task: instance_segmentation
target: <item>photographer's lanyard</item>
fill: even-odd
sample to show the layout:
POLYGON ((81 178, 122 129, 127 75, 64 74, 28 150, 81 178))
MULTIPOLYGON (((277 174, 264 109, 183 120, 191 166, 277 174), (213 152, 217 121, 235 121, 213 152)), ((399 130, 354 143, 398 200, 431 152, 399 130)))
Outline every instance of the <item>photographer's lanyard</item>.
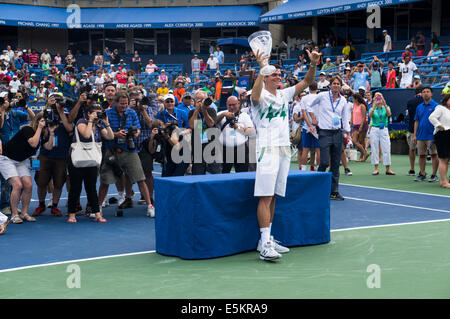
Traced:
POLYGON ((341 98, 341 95, 337 101, 336 106, 334 106, 334 104, 332 94, 330 90, 329 92, 329 96, 332 109, 333 113, 332 122, 333 127, 335 127, 339 126, 340 122, 339 118, 336 113, 336 109, 338 108, 341 98))

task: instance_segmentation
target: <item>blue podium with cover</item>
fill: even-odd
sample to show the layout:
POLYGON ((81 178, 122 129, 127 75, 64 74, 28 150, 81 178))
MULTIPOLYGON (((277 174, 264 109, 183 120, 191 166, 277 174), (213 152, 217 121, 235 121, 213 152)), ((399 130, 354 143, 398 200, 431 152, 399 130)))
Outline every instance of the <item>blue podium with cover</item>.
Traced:
MULTIPOLYGON (((254 197, 255 172, 155 178, 155 218, 156 252, 164 255, 175 256, 185 259, 200 259, 226 256, 246 251, 255 250, 260 236, 257 215, 258 198, 254 197)), ((330 203, 331 173, 291 170, 288 177, 286 197, 277 197, 275 212, 272 228, 272 235, 284 245, 288 247, 326 243, 330 241, 330 203)))

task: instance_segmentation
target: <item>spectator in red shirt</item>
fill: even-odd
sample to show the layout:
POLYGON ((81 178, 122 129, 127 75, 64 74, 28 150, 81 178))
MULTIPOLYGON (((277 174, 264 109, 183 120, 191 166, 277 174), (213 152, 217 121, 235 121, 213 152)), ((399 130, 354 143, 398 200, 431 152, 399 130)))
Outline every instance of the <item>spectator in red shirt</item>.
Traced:
POLYGON ((33 49, 31 54, 29 56, 29 64, 32 65, 39 65, 39 54, 35 51, 37 50, 33 49))
POLYGON ((127 77, 126 73, 123 73, 121 69, 121 67, 119 71, 116 75, 116 79, 120 86, 126 86, 127 82, 127 77))
POLYGON ((389 61, 388 65, 388 69, 386 79, 387 77, 386 84, 386 89, 396 88, 396 72, 394 69, 394 63, 391 61, 389 61))
POLYGON ((405 58, 407 56, 409 56, 412 60, 413 55, 409 48, 408 46, 402 54, 401 56, 402 58, 403 63, 405 58))

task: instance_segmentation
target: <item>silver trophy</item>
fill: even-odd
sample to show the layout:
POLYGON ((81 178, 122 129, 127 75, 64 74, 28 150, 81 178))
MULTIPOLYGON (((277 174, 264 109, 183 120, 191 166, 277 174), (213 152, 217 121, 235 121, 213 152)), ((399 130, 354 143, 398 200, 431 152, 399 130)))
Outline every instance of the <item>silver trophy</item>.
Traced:
MULTIPOLYGON (((270 31, 259 31, 250 35, 248 39, 249 44, 254 54, 256 55, 258 51, 263 53, 263 56, 267 56, 270 57, 272 48, 272 37, 270 31)), ((265 75, 269 75, 273 73, 275 68, 269 65, 268 59, 263 61, 264 66, 261 70, 261 74, 265 75)))

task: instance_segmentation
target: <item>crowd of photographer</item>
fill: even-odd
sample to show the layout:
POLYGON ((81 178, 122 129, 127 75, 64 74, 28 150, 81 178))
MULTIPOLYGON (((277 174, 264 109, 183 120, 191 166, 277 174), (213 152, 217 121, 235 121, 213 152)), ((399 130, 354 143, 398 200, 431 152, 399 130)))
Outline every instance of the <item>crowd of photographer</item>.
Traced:
MULTIPOLYGON (((1 211, 11 215, 11 223, 33 221, 50 207, 50 215, 62 216, 59 201, 65 184, 68 194, 68 223, 77 222, 76 216, 81 213, 80 196, 84 182, 88 202, 84 214, 99 222, 106 222, 101 209, 114 202, 114 198, 107 199, 109 185, 115 184, 119 194, 118 207, 124 209, 133 207, 133 185, 137 184, 141 197, 138 203, 147 205, 147 216, 154 217, 153 172, 155 162, 162 166, 162 177, 204 174, 229 173, 233 167, 236 172, 254 171, 256 167, 255 150, 255 134, 248 92, 241 91, 239 96, 230 96, 226 101, 226 109, 218 113, 214 89, 210 84, 191 93, 184 89, 185 77, 181 76, 175 80, 176 92, 162 84, 163 90, 147 93, 139 83, 133 81, 122 83, 115 75, 127 72, 121 65, 118 73, 112 65, 93 74, 69 68, 56 74, 65 78, 66 83, 76 88, 76 99, 64 97, 58 88, 57 77, 45 76, 41 82, 33 80, 34 76, 25 74, 9 65, 10 74, 2 73, 12 79, 1 88, 0 98, 1 168, 1 211), (39 202, 31 217, 28 212, 32 189, 31 173, 28 167, 30 159, 38 153, 39 168, 34 176, 39 202), (42 92, 43 109, 35 114, 28 105, 30 100, 29 95, 37 96, 35 92, 42 92), (79 152, 92 152, 92 160, 86 164, 74 159, 79 152), (19 85, 11 84, 17 76, 22 81, 19 85), (51 197, 50 205, 46 206, 45 200, 48 193, 51 197), (76 148, 77 145, 90 145, 88 149, 76 148)), ((355 145, 362 155, 358 161, 366 161, 368 157, 367 147, 371 144, 374 175, 378 174, 379 155, 372 153, 380 147, 387 175, 395 175, 390 169, 390 153, 387 120, 391 113, 381 94, 374 96, 364 85, 346 82, 346 77, 330 77, 326 80, 322 74, 320 80, 296 97, 290 107, 291 139, 298 149, 299 169, 306 170, 308 161, 311 169, 333 166, 333 174, 338 180, 339 161, 344 165, 345 174, 351 175, 345 152, 348 145, 355 145), (345 107, 343 113, 351 130, 338 144, 339 154, 321 156, 319 133, 321 113, 317 96, 331 98, 331 91, 345 107)), ((299 81, 294 77, 282 80, 283 88, 295 85, 299 81)), ((75 64, 71 56, 65 63, 71 67, 75 64)), ((334 199, 341 199, 337 192, 334 199)))

